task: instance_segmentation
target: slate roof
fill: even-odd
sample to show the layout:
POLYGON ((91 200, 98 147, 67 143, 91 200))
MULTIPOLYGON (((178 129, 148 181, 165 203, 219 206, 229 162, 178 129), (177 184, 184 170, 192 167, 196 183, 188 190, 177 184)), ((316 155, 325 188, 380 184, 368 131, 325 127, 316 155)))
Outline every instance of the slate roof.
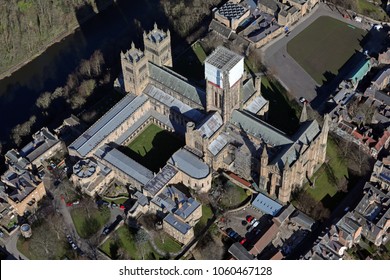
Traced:
POLYGON ((307 229, 312 229, 312 228, 315 223, 315 221, 311 218, 305 214, 298 210, 294 213, 290 219, 292 221, 307 229))
POLYGON ((293 143, 293 141, 287 137, 287 135, 281 131, 273 127, 265 122, 254 116, 244 111, 234 110, 232 114, 230 122, 239 128, 241 128, 247 133, 253 136, 260 138, 269 145, 274 146, 289 144, 293 143))
POLYGON ((192 198, 188 198, 182 205, 182 206, 175 211, 175 215, 179 216, 180 217, 185 220, 186 219, 197 209, 201 206, 201 204, 191 197, 192 198))
POLYGON ((105 114, 86 131, 71 144, 69 148, 77 151, 83 158, 89 153, 98 145, 110 134, 116 129, 125 121, 140 107, 147 101, 148 97, 145 95, 141 95, 136 97, 128 93, 123 99, 119 101, 116 105, 105 114))
POLYGON ((305 148, 309 146, 310 144, 317 136, 321 131, 317 121, 313 120, 314 121, 309 121, 302 124, 299 129, 291 139, 295 142, 289 144, 291 145, 286 145, 272 160, 271 164, 276 164, 282 169, 286 165, 290 165, 299 158, 299 155, 303 152, 305 148))
POLYGON ((170 212, 164 219, 165 223, 166 222, 180 232, 180 233, 185 234, 192 228, 190 225, 181 221, 172 214, 170 212))
POLYGON ((268 102, 265 98, 261 96, 257 96, 247 105, 245 109, 250 112, 256 114, 265 106, 268 102))
POLYGON ((206 138, 210 138, 223 124, 223 121, 221 116, 219 112, 214 112, 213 114, 209 114, 205 120, 203 122, 198 128, 198 129, 201 133, 202 137, 206 138))
POLYGON ((162 90, 157 88, 154 86, 149 84, 146 88, 145 87, 144 93, 158 101, 162 103, 169 108, 183 115, 196 123, 200 121, 200 120, 204 118, 204 114, 197 110, 192 108, 181 101, 166 93, 162 90))
POLYGON ((260 210, 261 212, 272 215, 273 216, 277 215, 277 214, 283 206, 282 205, 263 194, 259 193, 261 194, 258 194, 252 203, 252 206, 260 210))
POLYGON ((253 260, 254 258, 254 256, 249 253, 239 242, 236 242, 229 247, 228 251, 235 259, 240 260, 253 260))
POLYGON ((170 165, 165 165, 154 177, 154 178, 147 183, 144 187, 144 189, 148 191, 152 196, 156 195, 178 172, 176 168, 170 165))
POLYGON ((184 97, 194 102, 203 108, 205 105, 205 100, 206 96, 205 92, 201 89, 197 87, 190 84, 186 78, 179 75, 175 73, 164 67, 160 67, 156 65, 149 61, 149 70, 150 78, 161 84, 166 87, 180 94, 184 97))
POLYGON ((248 99, 256 93, 256 89, 254 84, 253 79, 249 79, 244 82, 242 92, 243 96, 242 96, 244 105, 246 103, 248 99))
POLYGON ((213 30, 219 34, 223 37, 227 39, 229 38, 233 31, 229 28, 217 21, 218 20, 213 19, 210 24, 209 27, 209 29, 213 30))
POLYGON ((146 168, 118 150, 114 148, 112 148, 107 145, 104 145, 96 151, 95 155, 99 158, 105 161, 114 166, 130 177, 142 184, 145 185, 154 177, 153 172, 146 168))
POLYGON ((216 139, 215 139, 210 143, 208 148, 209 150, 214 156, 218 154, 228 143, 228 136, 224 133, 222 131, 222 133, 218 135, 216 139))
POLYGON ((204 178, 209 175, 210 171, 210 167, 199 158, 192 153, 184 149, 180 149, 172 155, 168 162, 191 177, 196 179, 200 179, 204 178))

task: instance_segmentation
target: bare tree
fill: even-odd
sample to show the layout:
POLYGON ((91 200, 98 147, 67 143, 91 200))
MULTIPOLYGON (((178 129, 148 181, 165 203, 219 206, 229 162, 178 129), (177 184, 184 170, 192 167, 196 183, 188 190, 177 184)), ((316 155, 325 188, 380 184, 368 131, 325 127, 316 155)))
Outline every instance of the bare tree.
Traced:
POLYGON ((34 124, 36 120, 36 116, 34 115, 32 116, 31 116, 29 120, 21 124, 16 125, 12 130, 11 135, 11 136, 13 140, 16 145, 20 145, 22 141, 22 138, 30 134, 31 133, 31 129, 34 124))
POLYGON ((49 92, 43 92, 38 98, 36 101, 36 106, 42 109, 48 109, 51 103, 52 99, 51 96, 53 95, 49 92))
POLYGON ((141 254, 143 261, 145 258, 145 246, 149 239, 150 238, 148 234, 145 230, 141 229, 140 228, 134 236, 137 248, 141 254))

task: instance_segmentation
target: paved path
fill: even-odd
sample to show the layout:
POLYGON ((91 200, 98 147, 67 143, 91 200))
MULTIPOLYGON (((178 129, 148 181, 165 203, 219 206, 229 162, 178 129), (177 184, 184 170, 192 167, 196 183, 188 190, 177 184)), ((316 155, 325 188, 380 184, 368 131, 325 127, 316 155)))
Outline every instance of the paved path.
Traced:
MULTIPOLYGON (((319 3, 310 14, 304 17, 290 29, 290 33, 288 37, 283 34, 262 48, 262 57, 265 64, 268 68, 282 83, 290 93, 298 99, 301 96, 310 101, 317 97, 318 85, 304 69, 287 53, 286 44, 298 34, 317 19, 322 16, 329 16, 363 29, 366 26, 360 23, 350 20, 344 18, 337 12, 332 11, 325 3, 319 3)), ((321 99, 321 103, 329 97, 327 96, 321 99)))
POLYGON ((18 251, 17 246, 17 241, 20 235, 20 233, 18 229, 16 232, 15 232, 6 239, 8 240, 5 240, 5 246, 8 252, 9 252, 17 259, 28 260, 28 258, 18 251))

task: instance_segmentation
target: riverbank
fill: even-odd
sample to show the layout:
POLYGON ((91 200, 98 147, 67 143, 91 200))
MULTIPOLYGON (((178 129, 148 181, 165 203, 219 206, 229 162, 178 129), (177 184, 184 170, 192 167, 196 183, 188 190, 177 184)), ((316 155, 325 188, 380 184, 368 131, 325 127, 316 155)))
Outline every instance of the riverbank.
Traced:
POLYGON ((88 14, 83 18, 75 21, 69 28, 69 30, 61 32, 61 33, 51 40, 46 44, 36 53, 29 56, 18 63, 12 66, 6 70, 0 71, 0 80, 5 79, 3 78, 9 77, 14 73, 44 53, 48 48, 57 43, 61 41, 67 37, 73 34, 80 26, 88 21, 111 6, 112 5, 117 3, 113 1, 109 1, 99 7, 99 11, 97 8, 93 9, 93 13, 88 14))

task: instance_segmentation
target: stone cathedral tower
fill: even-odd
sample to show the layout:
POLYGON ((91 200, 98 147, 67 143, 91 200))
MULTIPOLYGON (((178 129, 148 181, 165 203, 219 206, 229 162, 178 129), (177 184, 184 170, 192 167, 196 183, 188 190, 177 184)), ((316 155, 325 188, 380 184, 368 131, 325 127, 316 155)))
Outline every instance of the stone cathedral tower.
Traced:
POLYGON ((148 68, 148 60, 144 53, 140 50, 135 47, 133 42, 130 49, 125 53, 121 52, 121 63, 123 74, 124 83, 125 91, 138 95, 140 95, 148 84, 148 79, 149 75, 148 68))
POLYGON ((144 32, 143 37, 144 44, 145 48, 145 54, 148 60, 159 66, 165 66, 172 67, 173 63, 172 64, 171 44, 171 40, 170 31, 165 32, 161 29, 158 29, 157 24, 154 24, 154 29, 148 33, 144 32))
POLYGON ((240 108, 242 89, 242 82, 244 70, 244 58, 222 46, 219 46, 205 61, 205 78, 207 83, 206 88, 206 111, 218 111, 221 115, 224 121, 225 122, 229 121, 232 111, 240 108))

